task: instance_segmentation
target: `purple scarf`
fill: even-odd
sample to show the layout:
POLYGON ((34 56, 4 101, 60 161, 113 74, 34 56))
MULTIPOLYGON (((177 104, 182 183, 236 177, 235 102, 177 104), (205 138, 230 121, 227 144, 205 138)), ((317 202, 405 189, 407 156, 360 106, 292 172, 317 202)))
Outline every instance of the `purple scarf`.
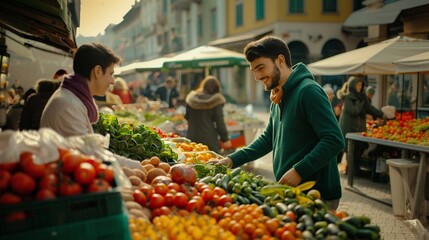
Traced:
POLYGON ((90 93, 87 80, 83 77, 80 75, 75 73, 74 75, 69 75, 65 77, 61 87, 69 90, 77 96, 83 103, 87 109, 88 116, 91 123, 94 123, 98 121, 98 109, 93 98, 90 93))

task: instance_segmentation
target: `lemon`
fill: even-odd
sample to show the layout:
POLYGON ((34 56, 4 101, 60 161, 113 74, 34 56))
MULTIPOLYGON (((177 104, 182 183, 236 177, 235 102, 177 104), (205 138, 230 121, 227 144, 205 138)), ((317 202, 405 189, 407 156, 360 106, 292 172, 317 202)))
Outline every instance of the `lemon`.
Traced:
POLYGON ((319 191, 315 189, 310 190, 307 194, 307 196, 312 197, 314 199, 320 199, 321 197, 321 195, 319 191))

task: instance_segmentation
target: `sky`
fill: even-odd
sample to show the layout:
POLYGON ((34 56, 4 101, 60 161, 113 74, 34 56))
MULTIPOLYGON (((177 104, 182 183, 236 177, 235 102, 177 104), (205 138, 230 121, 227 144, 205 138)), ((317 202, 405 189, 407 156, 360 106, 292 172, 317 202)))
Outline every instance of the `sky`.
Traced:
POLYGON ((112 23, 116 24, 122 21, 123 17, 129 10, 133 4, 134 4, 135 0, 81 0, 81 6, 80 27, 77 28, 77 34, 85 37, 96 36, 99 34, 103 34, 105 29, 108 25, 112 23))

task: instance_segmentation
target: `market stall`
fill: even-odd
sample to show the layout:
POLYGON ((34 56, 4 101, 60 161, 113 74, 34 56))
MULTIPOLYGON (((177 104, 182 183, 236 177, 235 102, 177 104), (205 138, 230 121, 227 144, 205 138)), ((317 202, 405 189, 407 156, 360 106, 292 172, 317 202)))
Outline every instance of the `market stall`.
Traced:
POLYGON ((140 148, 155 147, 153 152, 136 160, 130 152, 138 150, 116 151, 107 144, 109 137, 97 134, 64 139, 51 131, 41 130, 37 132, 0 132, 1 147, 0 170, 1 174, 26 175, 34 182, 34 188, 27 189, 14 181, 1 185, 0 225, 1 239, 50 239, 58 237, 62 239, 113 239, 215 239, 309 239, 313 238, 368 239, 380 239, 380 228, 365 216, 350 216, 345 212, 329 210, 318 191, 312 188, 315 182, 308 182, 295 187, 280 185, 241 169, 229 169, 223 166, 203 164, 217 155, 198 159, 197 154, 202 152, 209 153, 206 146, 182 138, 167 136, 141 125, 134 125, 132 131, 127 124, 119 124, 113 115, 100 117, 100 126, 93 127, 97 131, 108 128, 111 144, 113 139, 120 139, 126 142, 115 147, 132 147, 132 140, 139 141, 139 136, 151 138, 137 144, 140 148), (60 178, 60 185, 47 185, 58 192, 43 198, 39 196, 42 180, 47 172, 60 178), (193 152, 191 165, 178 156, 193 152), (21 200, 4 203, 10 194, 21 200), (172 149, 177 155, 165 156, 165 149, 172 149), (36 174, 35 168, 46 169, 36 174), (158 139, 165 145, 157 146, 158 139), (16 168, 5 168, 12 165, 16 168), (145 145, 146 141, 153 143, 145 145))
MULTIPOLYGON (((367 132, 361 133, 350 133, 345 136, 349 144, 347 155, 348 167, 348 188, 373 199, 374 199, 371 195, 366 193, 360 189, 356 189, 353 185, 353 181, 355 174, 355 163, 354 154, 356 142, 363 142, 396 148, 401 150, 401 159, 409 159, 412 151, 418 159, 418 167, 416 185, 411 201, 411 211, 410 218, 413 219, 420 218, 421 210, 421 205, 424 200, 423 196, 426 182, 427 170, 427 159, 426 154, 429 153, 428 140, 429 142, 429 136, 427 132, 429 118, 424 119, 394 120, 388 121, 386 125, 376 128, 370 128, 367 132)), ((391 204, 390 200, 387 204, 391 204)))

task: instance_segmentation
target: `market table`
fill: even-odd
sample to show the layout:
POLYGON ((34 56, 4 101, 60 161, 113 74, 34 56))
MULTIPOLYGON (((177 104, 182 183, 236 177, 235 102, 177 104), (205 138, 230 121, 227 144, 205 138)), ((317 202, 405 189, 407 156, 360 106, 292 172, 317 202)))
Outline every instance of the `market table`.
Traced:
MULTIPOLYGON (((369 137, 362 136, 362 133, 348 133, 346 136, 348 143, 347 159, 348 163, 347 171, 348 169, 348 180, 347 182, 349 190, 355 191, 357 190, 353 187, 354 167, 354 154, 355 142, 358 141, 377 144, 402 149, 402 158, 407 158, 409 151, 415 151, 420 153, 420 158, 416 183, 416 186, 411 207, 411 219, 415 219, 419 217, 420 206, 423 196, 426 179, 427 169, 427 159, 426 154, 429 153, 429 147, 412 144, 397 142, 369 137)), ((360 193, 363 195, 372 198, 364 193, 360 193)))

